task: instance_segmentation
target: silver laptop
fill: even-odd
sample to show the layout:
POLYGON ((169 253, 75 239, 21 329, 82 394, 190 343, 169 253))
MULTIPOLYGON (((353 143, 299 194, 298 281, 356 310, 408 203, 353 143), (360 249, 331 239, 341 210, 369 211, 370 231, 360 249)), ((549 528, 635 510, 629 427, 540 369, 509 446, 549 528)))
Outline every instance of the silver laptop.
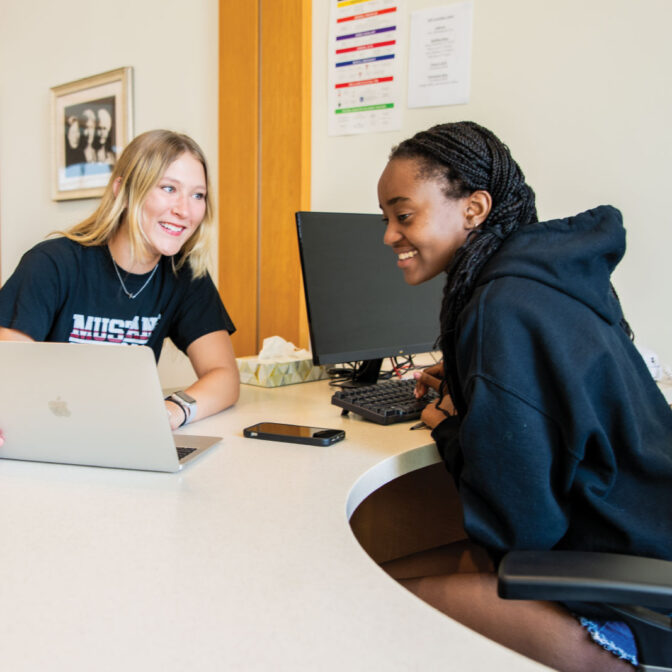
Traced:
POLYGON ((4 445, 0 447, 0 458, 131 469, 174 472, 221 440, 221 437, 194 436, 171 433, 152 349, 144 346, 48 343, 0 342, 0 425, 5 437, 4 445))

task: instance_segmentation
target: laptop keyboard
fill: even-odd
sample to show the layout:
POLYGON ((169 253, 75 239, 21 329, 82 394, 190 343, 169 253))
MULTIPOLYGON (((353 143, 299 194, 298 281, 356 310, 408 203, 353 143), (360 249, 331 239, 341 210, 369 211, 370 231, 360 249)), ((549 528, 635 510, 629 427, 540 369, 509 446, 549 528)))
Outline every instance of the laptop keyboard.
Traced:
POLYGON ((421 400, 414 397, 415 380, 410 379, 379 382, 375 384, 358 387, 341 389, 332 396, 331 403, 342 408, 344 413, 350 411, 358 414, 368 420, 384 425, 415 420, 419 419, 422 411, 428 402, 438 398, 438 394, 431 388, 421 400))
POLYGON ((182 447, 177 447, 176 450, 177 450, 178 460, 181 460, 180 461, 190 454, 196 451, 196 449, 194 448, 182 447))

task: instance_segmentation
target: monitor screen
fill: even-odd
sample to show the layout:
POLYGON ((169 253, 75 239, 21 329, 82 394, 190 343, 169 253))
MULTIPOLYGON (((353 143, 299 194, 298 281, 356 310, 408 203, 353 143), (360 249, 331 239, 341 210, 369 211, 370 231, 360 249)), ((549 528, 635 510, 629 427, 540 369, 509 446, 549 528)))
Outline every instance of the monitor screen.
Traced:
POLYGON ((445 276, 441 275, 418 286, 407 285, 391 248, 383 243, 385 227, 381 214, 361 214, 310 212, 297 212, 296 218, 313 358, 316 364, 354 362, 432 351, 439 332, 439 315, 445 276))

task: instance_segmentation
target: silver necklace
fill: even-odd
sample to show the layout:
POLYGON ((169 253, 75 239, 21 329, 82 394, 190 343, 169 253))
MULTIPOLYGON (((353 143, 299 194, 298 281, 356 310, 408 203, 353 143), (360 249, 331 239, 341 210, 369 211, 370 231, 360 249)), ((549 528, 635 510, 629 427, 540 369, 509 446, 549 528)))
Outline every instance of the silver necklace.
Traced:
POLYGON ((111 252, 108 247, 113 264, 116 273, 122 288, 122 289, 129 299, 135 299, 147 286, 152 279, 158 268, 159 264, 158 261, 151 273, 141 288, 134 293, 129 292, 125 285, 123 281, 117 265, 111 252))

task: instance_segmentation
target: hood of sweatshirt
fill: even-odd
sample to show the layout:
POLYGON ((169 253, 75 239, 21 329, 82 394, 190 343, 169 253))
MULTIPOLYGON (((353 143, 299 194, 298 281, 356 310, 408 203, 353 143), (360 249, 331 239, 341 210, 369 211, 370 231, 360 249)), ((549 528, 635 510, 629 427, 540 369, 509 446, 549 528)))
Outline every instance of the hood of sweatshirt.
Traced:
POLYGON ((610 275, 625 253, 625 232, 620 211, 611 206, 603 205, 571 217, 526 225, 507 238, 494 256, 485 265, 476 284, 481 285, 505 276, 531 279, 552 287, 583 303, 611 324, 621 320, 622 313, 618 300, 611 287, 610 275))

